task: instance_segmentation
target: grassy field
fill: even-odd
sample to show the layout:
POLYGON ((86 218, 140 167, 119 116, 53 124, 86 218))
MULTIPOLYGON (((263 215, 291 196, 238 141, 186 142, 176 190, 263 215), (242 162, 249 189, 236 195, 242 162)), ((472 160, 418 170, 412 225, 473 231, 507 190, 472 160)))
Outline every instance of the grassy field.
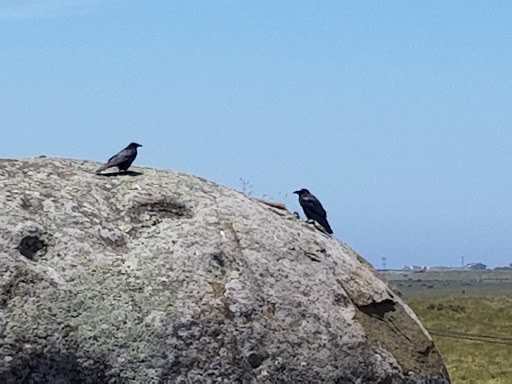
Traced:
MULTIPOLYGON (((405 300, 417 314, 426 328, 434 330, 441 330, 472 334, 487 335, 512 338, 512 275, 510 279, 500 276, 481 273, 459 274, 438 275, 418 274, 391 278, 392 284, 402 293, 405 300)), ((436 336, 432 331, 432 336, 446 363, 454 384, 466 383, 477 384, 483 383, 512 384, 512 341, 508 345, 436 336)))
MULTIPOLYGON (((421 320, 424 326, 430 329, 446 330, 474 334, 499 336, 512 338, 512 296, 454 296, 430 297, 424 296, 407 298, 405 299, 421 320)), ((512 343, 506 345, 443 337, 431 335, 444 358, 451 376, 453 383, 479 383, 512 384, 512 343)))

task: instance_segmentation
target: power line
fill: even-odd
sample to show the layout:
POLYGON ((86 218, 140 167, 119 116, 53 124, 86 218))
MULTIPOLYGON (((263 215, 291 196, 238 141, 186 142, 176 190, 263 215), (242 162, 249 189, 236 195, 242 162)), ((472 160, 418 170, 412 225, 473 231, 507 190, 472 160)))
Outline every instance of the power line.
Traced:
POLYGON ((473 334, 444 330, 433 329, 427 328, 430 334, 437 335, 435 336, 476 341, 487 343, 497 344, 508 345, 512 346, 512 338, 496 336, 473 334))
POLYGON ((496 339, 503 340, 512 341, 512 338, 499 336, 484 335, 476 334, 472 334, 460 332, 453 331, 443 330, 428 328, 429 331, 442 332, 447 332, 453 334, 464 336, 473 336, 483 338, 496 339))

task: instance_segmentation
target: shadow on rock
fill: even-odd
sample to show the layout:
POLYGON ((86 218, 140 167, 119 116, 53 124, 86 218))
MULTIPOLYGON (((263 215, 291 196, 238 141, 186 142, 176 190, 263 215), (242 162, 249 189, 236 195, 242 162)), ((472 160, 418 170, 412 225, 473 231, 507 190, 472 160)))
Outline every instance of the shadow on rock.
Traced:
POLYGON ((111 379, 118 383, 122 383, 118 377, 108 377, 107 373, 111 368, 101 360, 89 360, 89 366, 83 366, 77 361, 77 357, 73 354, 67 353, 50 353, 46 354, 38 353, 20 359, 16 359, 14 365, 0 373, 0 383, 92 383, 106 383, 111 379))
POLYGON ((127 176, 131 176, 131 177, 143 175, 143 173, 139 172, 132 171, 128 171, 126 172, 118 172, 104 173, 106 174, 100 173, 96 175, 106 177, 127 176))

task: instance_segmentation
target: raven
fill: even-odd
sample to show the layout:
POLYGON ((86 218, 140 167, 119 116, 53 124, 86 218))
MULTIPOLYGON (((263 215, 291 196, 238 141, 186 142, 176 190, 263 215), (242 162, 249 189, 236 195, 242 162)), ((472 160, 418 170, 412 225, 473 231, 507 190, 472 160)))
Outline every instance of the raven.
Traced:
POLYGON ((319 200, 306 189, 302 188, 304 189, 292 192, 299 195, 299 203, 303 209, 304 213, 308 219, 313 220, 320 224, 325 229, 327 233, 332 234, 333 232, 328 222, 326 217, 327 215, 319 200))
POLYGON ((115 155, 110 158, 106 164, 105 164, 96 171, 97 174, 109 168, 117 166, 119 170, 126 172, 132 163, 135 159, 137 155, 137 148, 143 146, 137 143, 132 142, 125 148, 115 155))

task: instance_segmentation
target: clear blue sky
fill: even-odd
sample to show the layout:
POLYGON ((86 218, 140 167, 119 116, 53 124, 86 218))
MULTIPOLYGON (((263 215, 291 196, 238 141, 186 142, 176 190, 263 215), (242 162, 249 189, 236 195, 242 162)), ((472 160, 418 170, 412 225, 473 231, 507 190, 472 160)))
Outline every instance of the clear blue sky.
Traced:
POLYGON ((0 157, 25 157, 43 154, 103 161, 133 140, 143 144, 136 164, 189 172, 240 190, 241 176, 254 186, 254 195, 269 195, 286 203, 291 210, 300 210, 292 191, 306 186, 322 201, 336 235, 380 268, 383 255, 394 268, 406 264, 459 265, 461 255, 469 262, 480 261, 493 266, 512 263, 512 1, 385 1, 217 0, 147 1, 111 0, 0 0, 0 157))

